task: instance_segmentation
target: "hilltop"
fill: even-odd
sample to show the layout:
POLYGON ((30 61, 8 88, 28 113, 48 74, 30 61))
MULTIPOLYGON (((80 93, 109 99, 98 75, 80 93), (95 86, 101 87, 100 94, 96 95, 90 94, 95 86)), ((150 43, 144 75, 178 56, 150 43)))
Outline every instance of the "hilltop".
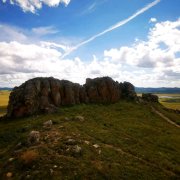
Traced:
MULTIPOLYGON (((52 114, 36 115, 30 117, 18 119, 6 120, 0 122, 0 177, 4 178, 8 175, 12 175, 14 179, 104 179, 178 179, 180 176, 179 162, 180 152, 180 143, 179 145, 180 133, 179 128, 169 123, 153 111, 149 105, 136 103, 125 100, 114 104, 104 105, 93 104, 87 105, 79 105, 68 107, 60 107, 57 112, 52 114), (34 140, 30 141, 32 130, 38 133, 37 137, 35 136, 34 140)), ((166 112, 160 105, 156 105, 156 108, 175 122, 179 122, 179 115, 172 112, 166 112)))
MULTIPOLYGON (((121 83, 115 82, 114 86, 123 87, 123 91, 119 87, 117 91, 119 95, 115 102, 111 102, 113 96, 90 96, 95 102, 69 104, 56 106, 56 111, 43 113, 34 113, 28 116, 2 118, 0 122, 0 178, 5 179, 9 178, 16 179, 98 179, 176 179, 180 179, 180 170, 179 166, 180 162, 180 146, 179 142, 180 138, 180 116, 179 111, 170 110, 162 106, 158 101, 158 97, 150 94, 144 94, 141 99, 137 97, 132 84, 125 82, 126 86, 121 83)), ((10 104, 15 105, 12 107, 17 107, 19 101, 20 106, 25 105, 24 98, 27 101, 30 96, 24 96, 34 94, 34 92, 28 93, 23 89, 30 83, 35 82, 31 80, 14 89, 16 93, 12 93, 10 99, 10 104)), ((99 79, 91 80, 91 87, 99 87, 99 81, 104 83, 104 79, 99 79)), ((78 85, 65 81, 69 88, 78 85)), ((50 77, 47 82, 58 82, 50 77)), ((48 102, 54 103, 49 95, 50 98, 48 102)), ((103 92, 109 94, 109 91, 105 91, 105 87, 103 92)), ((71 96, 71 100, 74 100, 75 96, 71 96)), ((105 78, 106 82, 112 79, 105 78)), ((41 96, 41 90, 37 95, 41 96)), ((67 101, 69 102, 78 102, 77 101, 67 101)), ((35 102, 35 98, 31 99, 35 102)), ((62 98, 60 102, 63 102, 62 98)))

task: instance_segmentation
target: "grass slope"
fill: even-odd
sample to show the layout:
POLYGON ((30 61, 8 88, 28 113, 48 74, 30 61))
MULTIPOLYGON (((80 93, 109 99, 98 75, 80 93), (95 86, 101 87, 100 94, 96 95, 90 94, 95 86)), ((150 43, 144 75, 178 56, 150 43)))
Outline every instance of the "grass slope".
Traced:
MULTIPOLYGON (((137 104, 129 102, 124 101, 110 105, 79 105, 72 107, 66 107, 60 108, 56 114, 40 115, 27 118, 5 121, 0 121, 0 175, 1 179, 5 178, 8 172, 12 172, 13 179, 27 179, 25 178, 35 179, 99 179, 176 179, 180 178, 180 133, 179 128, 173 126, 154 113, 148 105, 137 104), (34 146, 28 146, 26 142, 29 132, 33 130, 39 130, 41 136, 40 143, 34 146), (68 150, 75 145, 69 145, 65 142, 70 138, 75 140, 75 144, 82 148, 82 153, 77 155, 68 150), (48 130, 43 128, 43 122, 51 119, 54 122, 52 128, 48 130), (79 114, 86 119, 83 121, 71 119, 79 114), (97 148, 93 147, 94 144, 100 145, 97 148), (70 120, 65 119, 65 117, 71 118, 70 120), (16 145, 21 142, 21 146, 16 145)), ((176 121, 180 120, 180 116, 173 114, 166 112, 172 120, 176 121)), ((156 108, 161 110, 160 105, 156 108)))

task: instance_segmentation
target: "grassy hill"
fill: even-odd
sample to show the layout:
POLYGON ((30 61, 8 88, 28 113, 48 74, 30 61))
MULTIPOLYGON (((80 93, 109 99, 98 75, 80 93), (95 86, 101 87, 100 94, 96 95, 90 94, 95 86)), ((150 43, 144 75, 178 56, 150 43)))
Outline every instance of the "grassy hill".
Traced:
MULTIPOLYGON (((64 107, 59 109, 57 113, 53 114, 39 115, 21 119, 1 121, 0 126, 0 175, 1 179, 11 176, 14 179, 99 179, 180 179, 180 133, 179 128, 169 123, 153 111, 149 105, 140 104, 124 101, 118 103, 109 105, 79 105, 72 107, 64 107), (28 144, 27 141, 29 134, 32 130, 40 131, 40 139, 39 143, 32 145, 28 144), (48 120, 52 120, 53 124, 51 128, 44 128, 42 124, 48 120), (77 116, 83 116, 80 118, 74 118, 77 116)), ((180 115, 169 112, 165 112, 168 117, 175 122, 180 124, 180 115)), ((165 113, 160 105, 155 105, 160 112, 165 113)))

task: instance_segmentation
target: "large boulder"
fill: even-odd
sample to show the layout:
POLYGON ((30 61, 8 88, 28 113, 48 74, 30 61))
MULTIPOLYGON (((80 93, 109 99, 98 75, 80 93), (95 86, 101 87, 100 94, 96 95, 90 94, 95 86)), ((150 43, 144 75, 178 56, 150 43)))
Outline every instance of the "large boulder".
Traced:
POLYGON ((105 77, 103 78, 98 78, 92 79, 88 78, 86 81, 85 88, 87 93, 88 99, 89 97, 89 102, 102 103, 111 103, 119 101, 119 100, 121 97, 121 89, 119 88, 119 84, 120 83, 116 82, 109 77, 105 77))
POLYGON ((73 105, 81 103, 113 103, 117 102, 121 99, 129 99, 133 100, 137 97, 135 92, 134 87, 131 83, 126 82, 122 83, 118 83, 109 77, 105 77, 92 79, 87 79, 85 84, 82 86, 76 83, 71 82, 66 80, 59 80, 52 77, 47 78, 35 78, 27 81, 18 87, 15 87, 11 93, 7 110, 7 117, 22 117, 32 115, 41 112, 54 112, 58 107, 62 106, 73 105))
POLYGON ((132 84, 128 82, 123 82, 125 83, 121 83, 119 84, 121 91, 122 89, 122 97, 126 99, 135 100, 137 97, 135 90, 135 88, 132 84))

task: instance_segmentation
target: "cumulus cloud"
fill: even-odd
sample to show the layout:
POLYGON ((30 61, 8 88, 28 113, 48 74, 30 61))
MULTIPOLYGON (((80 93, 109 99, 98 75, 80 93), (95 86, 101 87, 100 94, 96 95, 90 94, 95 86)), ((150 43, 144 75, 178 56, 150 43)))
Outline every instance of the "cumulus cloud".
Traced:
POLYGON ((71 80, 75 82, 84 83, 85 79, 88 77, 107 76, 108 75, 113 77, 117 77, 117 75, 120 71, 121 65, 116 65, 108 61, 99 61, 94 55, 94 60, 88 63, 84 63, 81 59, 77 58, 71 59, 61 59, 61 53, 55 48, 51 44, 47 46, 42 45, 30 44, 26 44, 15 42, 0 42, 0 67, 1 65, 0 74, 0 79, 1 85, 10 86, 18 85, 24 81, 30 78, 38 76, 54 76, 61 79, 67 79, 71 80))
POLYGON ((50 68, 49 66, 49 62, 52 62, 56 60, 61 56, 60 52, 53 49, 45 48, 39 46, 34 44, 23 44, 16 42, 12 42, 8 43, 4 42, 0 42, 0 59, 1 65, 0 74, 10 74, 18 72, 24 73, 37 72, 46 72, 46 65, 50 68), (42 66, 42 64, 45 64, 45 66, 42 66))
MULTIPOLYGON (((20 6, 24 12, 29 12, 34 13, 37 11, 35 10, 41 9, 43 4, 44 4, 50 7, 54 7, 59 6, 59 4, 63 3, 64 4, 67 6, 70 2, 70 0, 10 0, 10 4, 13 5, 15 4, 16 5, 20 6)), ((3 0, 3 3, 6 3, 7 1, 8 0, 3 0)))
POLYGON ((35 42, 19 42, 15 40, 13 41, 0 41, 0 86, 13 86, 18 85, 31 78, 39 76, 47 77, 49 76, 53 76, 60 79, 66 79, 83 84, 87 77, 94 78, 98 76, 109 76, 118 81, 129 81, 137 86, 180 86, 179 78, 180 72, 180 44, 179 40, 180 34, 180 19, 176 21, 167 21, 154 24, 150 30, 148 36, 147 41, 143 41, 141 40, 135 41, 133 45, 129 47, 125 46, 104 51, 104 57, 100 60, 94 54, 91 61, 86 61, 77 57, 70 59, 63 59, 62 54, 68 51, 70 47, 52 42, 45 41, 35 42))
POLYGON ((147 68, 174 67, 175 65, 178 66, 180 65, 176 60, 177 60, 176 53, 180 52, 180 19, 177 19, 179 20, 173 22, 169 21, 161 22, 163 23, 158 23, 151 29, 150 30, 148 37, 148 41, 137 41, 133 46, 129 47, 123 46, 125 47, 120 47, 119 49, 115 49, 105 50, 104 52, 104 56, 109 58, 113 61, 124 63, 131 65, 147 68))
POLYGON ((151 18, 149 21, 149 23, 153 23, 157 22, 157 19, 155 18, 151 18))
POLYGON ((151 28, 149 32, 147 41, 143 41, 137 40, 131 47, 124 46, 117 48, 106 50, 105 49, 104 54, 105 58, 110 60, 115 63, 120 63, 124 66, 130 67, 134 69, 138 68, 140 73, 142 74, 138 74, 138 78, 142 80, 141 85, 143 81, 149 84, 154 84, 155 87, 159 84, 165 84, 162 86, 180 86, 180 82, 178 81, 180 77, 180 59, 178 55, 180 52, 180 18, 176 21, 167 21, 155 24, 153 28, 151 28), (145 72, 141 71, 145 69, 145 72))

